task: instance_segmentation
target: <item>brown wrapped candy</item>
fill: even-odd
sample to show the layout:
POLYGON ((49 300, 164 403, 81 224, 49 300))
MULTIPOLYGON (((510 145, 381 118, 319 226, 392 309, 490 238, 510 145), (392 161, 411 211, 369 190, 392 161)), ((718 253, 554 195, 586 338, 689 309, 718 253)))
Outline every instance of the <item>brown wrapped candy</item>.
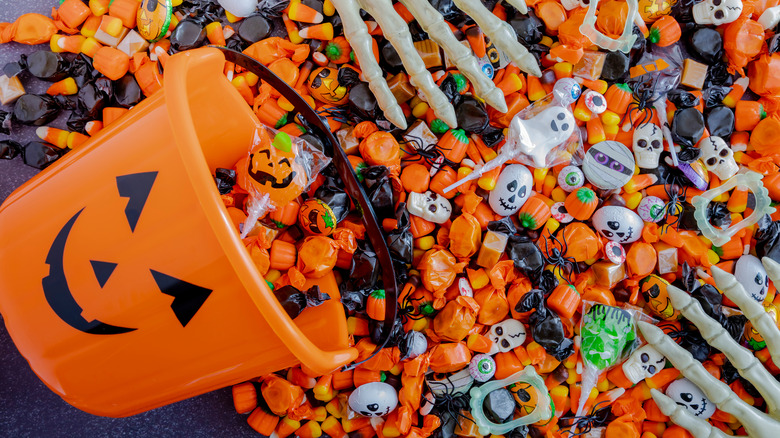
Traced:
POLYGON ((481 227, 479 221, 473 216, 467 213, 463 213, 452 222, 449 233, 449 248, 453 255, 460 258, 468 258, 475 254, 480 247, 482 240, 481 227))
POLYGON ((480 308, 479 304, 473 298, 465 296, 459 296, 453 301, 449 301, 434 319, 434 331, 441 339, 455 342, 463 340, 474 325, 480 308))
POLYGON ((338 253, 338 246, 334 240, 325 236, 312 236, 305 239, 299 248, 296 267, 305 276, 311 278, 319 278, 330 272, 336 264, 338 253))

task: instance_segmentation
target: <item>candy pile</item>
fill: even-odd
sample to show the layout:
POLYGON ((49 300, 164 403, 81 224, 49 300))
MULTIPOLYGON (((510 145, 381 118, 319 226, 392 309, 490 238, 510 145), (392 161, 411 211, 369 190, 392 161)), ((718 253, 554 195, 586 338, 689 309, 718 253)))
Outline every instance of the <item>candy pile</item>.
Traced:
MULTIPOLYGON (((780 16, 778 3, 736 0, 604 1, 596 14, 586 0, 482 1, 491 18, 480 15, 474 1, 457 0, 399 1, 388 11, 403 20, 401 28, 384 29, 371 17, 346 0, 185 1, 65 0, 47 17, 31 13, 0 25, 0 41, 50 46, 4 66, 0 82, 0 102, 14 109, 0 112, 0 134, 10 134, 16 124, 37 126, 41 142, 0 141, 0 156, 43 169, 161 88, 166 60, 175 53, 210 44, 245 52, 273 71, 328 120, 381 221, 402 291, 396 302, 387 301, 375 252, 340 176, 323 152, 323 141, 298 118, 293 105, 255 75, 228 62, 224 73, 264 125, 234 169, 219 169, 214 178, 231 217, 258 269, 292 318, 329 299, 340 299, 347 314, 350 340, 360 352, 357 367, 320 376, 301 365, 233 386, 235 408, 259 434, 282 437, 529 436, 683 437, 691 434, 669 418, 675 405, 729 435, 747 434, 738 417, 720 409, 672 364, 676 358, 647 335, 647 322, 660 328, 743 401, 762 410, 775 407, 761 397, 759 385, 740 376, 725 347, 712 348, 676 302, 688 296, 777 377, 780 372, 749 311, 743 315, 718 277, 728 271, 777 327, 778 296, 771 280, 780 272, 780 218, 772 206, 780 197, 780 56, 775 32, 780 16), (428 32, 440 13, 456 41, 443 52, 428 32), (305 285, 328 275, 339 283, 339 297, 305 285), (30 77, 52 82, 45 95, 26 94, 23 81, 30 77), (365 58, 356 57, 358 44, 380 64, 391 98, 365 58), (489 36, 512 30, 524 61, 516 64, 512 45, 489 36), (386 306, 399 306, 390 334, 382 328, 386 306), (66 130, 48 126, 63 110, 70 112, 66 130), (404 30, 420 61, 403 51, 404 30), (674 401, 671 408, 650 391, 662 391, 674 401), (465 49, 476 64, 452 56, 465 49), (354 30, 355 23, 367 26, 367 35, 354 30)), ((360 3, 375 15, 382 7, 360 3)))

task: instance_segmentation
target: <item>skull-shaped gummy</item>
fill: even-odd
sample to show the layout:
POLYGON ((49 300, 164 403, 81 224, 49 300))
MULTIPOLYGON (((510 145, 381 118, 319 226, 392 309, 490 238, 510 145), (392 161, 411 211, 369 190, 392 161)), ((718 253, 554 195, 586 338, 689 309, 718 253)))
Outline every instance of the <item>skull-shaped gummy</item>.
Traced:
POLYGON ((441 224, 449 220, 452 210, 450 202, 445 198, 427 190, 424 194, 413 192, 409 193, 407 201, 407 210, 412 214, 434 223, 441 224))
POLYGON ((642 380, 653 376, 662 370, 666 363, 666 358, 658 352, 655 348, 650 345, 646 345, 636 350, 623 364, 622 369, 625 375, 631 382, 635 384, 642 380))
POLYGON ((718 25, 734 22, 741 14, 743 7, 741 0, 707 0, 693 5, 692 11, 695 22, 701 25, 707 25, 711 24, 718 25))
POLYGON ((704 163, 707 170, 715 174, 722 182, 732 177, 738 172, 739 168, 735 160, 731 149, 722 138, 716 136, 712 136, 702 140, 699 145, 701 153, 701 159, 704 163))
POLYGON ((663 149, 663 137, 661 129, 653 123, 646 123, 638 126, 633 133, 633 152, 636 159, 636 163, 638 167, 646 169, 654 169, 658 167, 660 155, 663 149))
POLYGON ((526 331, 522 322, 514 319, 509 319, 493 325, 487 335, 487 336, 493 343, 489 352, 490 355, 500 352, 508 352, 524 343, 526 336, 526 331))

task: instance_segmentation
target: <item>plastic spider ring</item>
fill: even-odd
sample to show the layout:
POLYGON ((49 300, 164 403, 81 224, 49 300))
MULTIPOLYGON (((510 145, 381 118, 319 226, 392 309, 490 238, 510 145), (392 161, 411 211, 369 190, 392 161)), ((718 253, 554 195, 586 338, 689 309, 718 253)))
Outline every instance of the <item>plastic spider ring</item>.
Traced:
POLYGON ((721 246, 729 242, 734 235, 744 228, 757 223, 759 219, 765 215, 775 213, 775 208, 770 206, 770 200, 768 193, 762 182, 763 175, 754 172, 747 173, 734 176, 716 188, 707 191, 692 198, 691 203, 695 208, 694 217, 702 234, 716 246, 721 246), (714 228, 707 219, 707 207, 713 199, 733 189, 738 186, 745 187, 752 192, 755 198, 755 206, 752 213, 747 217, 723 230, 714 228))
POLYGON ((481 435, 502 435, 520 426, 547 420, 552 417, 551 398, 542 378, 536 372, 532 366, 526 366, 524 369, 504 379, 492 381, 478 387, 470 388, 470 406, 472 415, 481 435), (484 399, 492 391, 515 383, 526 383, 533 387, 539 393, 537 404, 533 411, 527 415, 501 424, 494 423, 487 418, 484 412, 484 399))
POLYGON ((619 38, 615 39, 608 37, 596 29, 596 11, 598 7, 599 0, 594 0, 589 5, 584 19, 579 28, 580 32, 589 39, 592 43, 597 45, 603 49, 611 51, 619 50, 627 54, 630 52, 637 37, 633 32, 634 20, 638 12, 638 0, 626 0, 629 8, 626 18, 623 33, 619 38))
POLYGON ((563 202, 556 202, 551 207, 551 214, 553 218, 562 224, 570 223, 575 219, 567 212, 563 202))

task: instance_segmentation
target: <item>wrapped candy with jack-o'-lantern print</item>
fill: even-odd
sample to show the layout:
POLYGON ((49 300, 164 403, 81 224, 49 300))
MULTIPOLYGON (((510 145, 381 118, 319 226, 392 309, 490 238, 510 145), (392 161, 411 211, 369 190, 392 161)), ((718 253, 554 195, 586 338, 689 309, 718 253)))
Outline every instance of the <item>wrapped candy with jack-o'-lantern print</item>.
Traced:
MULTIPOLYGON (((315 175, 330 162, 330 158, 302 139, 290 137, 286 132, 277 131, 262 125, 257 125, 249 153, 236 164, 237 184, 251 196, 247 204, 247 224, 253 224, 269 211, 287 204, 302 194, 311 181, 311 175, 315 175)), ((242 239, 254 227, 246 225, 242 232, 242 239)))
POLYGON ((679 320, 682 316, 679 310, 674 309, 669 298, 667 290, 668 282, 659 276, 653 275, 648 275, 639 282, 640 291, 650 310, 659 317, 665 320, 679 320))
POLYGON ((359 74, 355 69, 349 66, 344 66, 339 69, 328 67, 321 67, 313 70, 309 76, 307 87, 311 95, 317 100, 325 104, 338 105, 342 105, 348 100, 349 94, 349 88, 359 81, 359 74))

